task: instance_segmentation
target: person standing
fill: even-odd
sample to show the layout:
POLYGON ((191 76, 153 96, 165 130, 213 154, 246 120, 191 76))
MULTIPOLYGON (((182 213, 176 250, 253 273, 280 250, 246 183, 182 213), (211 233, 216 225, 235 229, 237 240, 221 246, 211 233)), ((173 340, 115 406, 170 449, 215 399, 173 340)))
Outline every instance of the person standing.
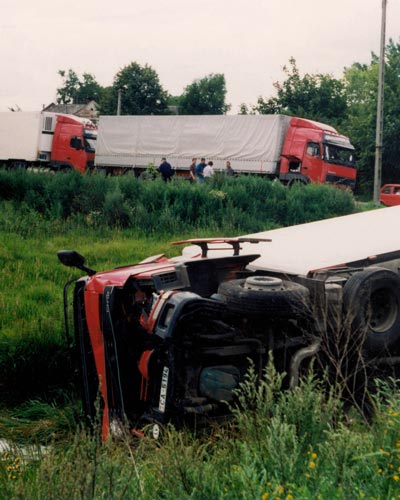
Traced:
POLYGON ((203 174, 204 178, 209 178, 213 176, 214 175, 213 162, 211 161, 209 161, 207 165, 204 169, 203 174))
POLYGON ((191 182, 196 181, 196 166, 197 158, 192 158, 192 162, 190 166, 190 180, 191 182))
POLYGON ((226 162, 226 175, 230 176, 234 176, 235 174, 235 173, 231 166, 231 162, 229 160, 227 161, 226 162))
POLYGON ((166 182, 171 181, 172 177, 174 173, 171 166, 169 162, 167 162, 165 157, 162 157, 162 162, 159 167, 158 170, 162 177, 165 183, 166 182))
POLYGON ((196 166, 196 174, 197 180, 200 184, 201 183, 204 181, 204 168, 206 167, 205 158, 201 158, 201 159, 200 163, 196 166))

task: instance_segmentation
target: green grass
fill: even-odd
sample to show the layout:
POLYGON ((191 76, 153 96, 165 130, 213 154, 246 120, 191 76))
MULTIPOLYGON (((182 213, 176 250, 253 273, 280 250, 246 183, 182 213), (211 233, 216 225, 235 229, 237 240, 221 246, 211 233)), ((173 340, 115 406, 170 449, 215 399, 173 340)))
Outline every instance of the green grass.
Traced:
POLYGON ((355 415, 351 419, 344 416, 340 402, 326 392, 320 383, 309 377, 294 392, 280 392, 280 378, 270 365, 266 371, 260 386, 255 389, 254 376, 251 372, 241 388, 240 406, 234 412, 234 420, 226 425, 212 428, 207 432, 165 429, 160 441, 155 442, 146 438, 134 444, 128 435, 122 439, 100 444, 97 433, 92 434, 83 428, 78 428, 67 441, 52 445, 34 459, 24 459, 25 449, 16 446, 11 452, 0 457, 0 499, 18 498, 34 500, 71 499, 137 499, 150 500, 161 498, 166 500, 185 499, 197 500, 230 499, 302 499, 306 500, 327 499, 349 500, 363 498, 379 500, 399 499, 400 492, 400 394, 388 385, 381 385, 381 392, 375 399, 376 412, 375 420, 369 426, 355 415))
POLYGON ((42 397, 46 394, 56 394, 60 389, 73 383, 75 375, 73 363, 73 351, 66 341, 64 330, 63 307, 63 287, 67 280, 80 275, 79 271, 62 266, 57 257, 57 251, 63 249, 75 249, 85 256, 87 264, 95 269, 103 270, 126 264, 133 264, 152 254, 165 253, 169 255, 179 253, 179 248, 169 246, 169 239, 157 239, 152 236, 148 238, 136 235, 134 231, 105 230, 101 232, 93 228, 82 231, 65 227, 53 227, 45 223, 45 229, 40 231, 37 237, 22 235, 3 231, 0 246, 0 280, 2 285, 0 289, 0 382, 3 398, 17 402, 29 398, 42 397))

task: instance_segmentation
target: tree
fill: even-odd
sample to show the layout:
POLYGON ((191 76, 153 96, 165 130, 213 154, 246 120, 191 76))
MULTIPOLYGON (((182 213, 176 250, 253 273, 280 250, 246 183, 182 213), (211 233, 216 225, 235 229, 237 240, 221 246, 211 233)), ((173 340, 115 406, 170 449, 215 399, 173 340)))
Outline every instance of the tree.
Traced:
POLYGON ((76 72, 69 68, 68 73, 64 70, 59 70, 58 73, 63 79, 63 86, 57 89, 57 103, 62 104, 83 104, 90 100, 94 100, 99 101, 102 93, 102 88, 96 81, 94 76, 88 73, 84 73, 81 80, 78 76, 76 72))
MULTIPOLYGON (((361 191, 372 193, 374 172, 377 100, 379 58, 372 52, 370 65, 356 63, 345 69, 344 76, 348 106, 348 118, 345 130, 356 147, 358 168, 358 186, 361 191)), ((399 161, 400 151, 400 102, 398 97, 400 93, 400 44, 390 40, 386 48, 384 98, 383 143, 382 176, 382 182, 400 182, 400 165, 399 161)))
POLYGON ((225 103, 226 95, 226 89, 225 76, 222 74, 211 74, 203 78, 196 80, 185 88, 179 103, 179 113, 185 115, 204 115, 225 114, 231 107, 225 103))
POLYGON ((276 96, 270 97, 267 100, 260 96, 255 107, 253 105, 253 110, 261 114, 286 114, 311 119, 322 122, 326 122, 335 126, 340 126, 341 122, 346 118, 347 110, 347 105, 344 81, 333 78, 330 74, 319 74, 313 75, 307 73, 301 77, 294 58, 290 58, 289 65, 282 67, 287 78, 281 83, 275 81, 276 96))
POLYGON ((162 88, 157 73, 148 65, 142 66, 134 62, 119 71, 115 76, 112 87, 106 90, 103 100, 100 102, 101 112, 105 114, 116 114, 119 92, 121 96, 121 114, 126 115, 130 114, 137 115, 164 114, 168 114, 168 93, 162 88))

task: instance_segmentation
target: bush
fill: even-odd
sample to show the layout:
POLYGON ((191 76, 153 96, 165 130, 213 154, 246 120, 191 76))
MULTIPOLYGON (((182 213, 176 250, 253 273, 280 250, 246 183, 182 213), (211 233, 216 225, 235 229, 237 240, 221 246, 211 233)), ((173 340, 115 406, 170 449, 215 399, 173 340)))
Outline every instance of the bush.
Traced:
POLYGON ((133 227, 141 231, 161 233, 195 231, 206 226, 212 231, 229 235, 257 232, 275 227, 302 223, 352 213, 355 209, 352 193, 323 185, 296 186, 289 190, 279 182, 256 176, 244 176, 232 179, 217 175, 202 185, 189 183, 186 179, 177 177, 170 183, 164 183, 158 176, 152 182, 130 176, 110 177, 95 175, 82 176, 74 172, 46 175, 21 171, 13 172, 0 171, 0 199, 13 201, 19 205, 23 203, 28 208, 49 220, 75 218, 86 221, 89 226, 116 227, 122 228, 133 227))

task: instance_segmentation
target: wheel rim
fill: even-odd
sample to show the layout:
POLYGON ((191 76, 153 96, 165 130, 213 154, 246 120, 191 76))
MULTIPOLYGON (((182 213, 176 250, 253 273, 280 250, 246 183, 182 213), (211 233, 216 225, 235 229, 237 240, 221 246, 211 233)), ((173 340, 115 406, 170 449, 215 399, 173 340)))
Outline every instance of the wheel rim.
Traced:
POLYGON ((371 329, 374 333, 383 334, 387 332, 395 323, 398 316, 399 309, 399 305, 394 294, 388 289, 381 289, 371 293, 370 308, 370 313, 369 322, 371 329))
POLYGON ((245 284, 245 288, 249 289, 258 290, 273 290, 280 289, 283 283, 281 279, 273 277, 267 276, 253 276, 246 279, 245 284))

